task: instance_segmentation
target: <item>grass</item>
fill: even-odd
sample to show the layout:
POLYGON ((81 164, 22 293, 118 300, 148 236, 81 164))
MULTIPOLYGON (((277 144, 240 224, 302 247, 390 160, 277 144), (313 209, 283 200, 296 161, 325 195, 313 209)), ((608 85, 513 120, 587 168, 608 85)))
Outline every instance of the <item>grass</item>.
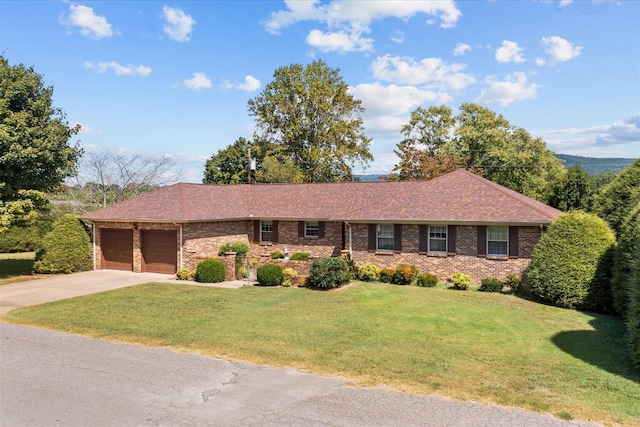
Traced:
POLYGON ((425 394, 438 393, 452 398, 519 407, 554 414, 563 419, 576 419, 626 425, 640 424, 640 376, 634 372, 627 355, 623 323, 612 317, 577 312, 538 304, 509 295, 454 291, 442 287, 422 288, 358 282, 337 291, 322 292, 299 288, 261 288, 221 289, 168 284, 148 284, 16 310, 2 317, 3 321, 44 327, 106 339, 156 346, 168 346, 186 351, 276 366, 289 366, 322 374, 343 375, 362 385, 387 385, 398 390, 425 394))
POLYGON ((32 274, 33 265, 35 261, 35 252, 26 252, 22 253, 0 253, 0 286, 12 283, 29 280, 39 277, 32 274))

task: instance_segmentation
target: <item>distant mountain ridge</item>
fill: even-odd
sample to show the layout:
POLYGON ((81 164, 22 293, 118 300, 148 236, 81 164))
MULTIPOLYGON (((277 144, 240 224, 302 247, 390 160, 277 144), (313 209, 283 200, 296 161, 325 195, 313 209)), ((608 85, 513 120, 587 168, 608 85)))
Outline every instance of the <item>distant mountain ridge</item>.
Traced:
MULTIPOLYGON (((618 173, 638 159, 634 158, 597 158, 577 156, 562 154, 555 154, 557 158, 564 162, 565 168, 570 168, 576 165, 580 165, 586 172, 592 175, 596 175, 607 172, 613 172, 618 173)), ((365 174, 361 175, 353 175, 363 182, 380 181, 380 176, 384 176, 384 174, 365 174)))

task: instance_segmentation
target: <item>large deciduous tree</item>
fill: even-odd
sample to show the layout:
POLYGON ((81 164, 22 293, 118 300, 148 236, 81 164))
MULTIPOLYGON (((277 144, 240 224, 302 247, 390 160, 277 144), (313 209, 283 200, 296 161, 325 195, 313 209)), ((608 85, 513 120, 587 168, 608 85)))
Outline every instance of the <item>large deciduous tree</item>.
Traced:
POLYGON ((364 110, 360 101, 355 99, 348 91, 348 85, 343 81, 338 69, 331 68, 320 59, 307 65, 295 64, 278 68, 271 83, 267 84, 262 92, 248 103, 249 113, 256 119, 256 139, 265 156, 270 155, 281 159, 290 158, 308 182, 348 181, 353 179, 352 168, 357 162, 364 167, 374 158, 369 150, 370 140, 364 134, 363 120, 360 115, 364 110))
POLYGON ((488 179, 546 203, 551 195, 554 182, 564 175, 564 167, 540 138, 532 138, 526 130, 511 125, 503 116, 476 104, 463 103, 460 107, 460 112, 456 116, 447 106, 425 108, 419 108, 412 113, 411 120, 401 130, 405 138, 398 146, 396 153, 401 160, 394 169, 400 179, 430 179, 456 168, 463 167, 473 170, 488 179))
POLYGON ((592 211, 594 200, 597 190, 597 182, 595 177, 589 174, 579 165, 575 165, 567 170, 567 172, 555 185, 551 196, 549 200, 549 205, 563 211, 579 210, 592 211))
POLYGON ((232 144, 220 150, 206 161, 203 183, 208 184, 235 184, 246 183, 248 180, 249 167, 248 163, 249 161, 248 154, 254 145, 244 138, 240 137, 232 144))
POLYGON ((35 218, 37 209, 46 203, 46 192, 52 191, 67 177, 72 174, 81 150, 77 145, 70 145, 69 141, 79 130, 79 126, 69 126, 64 111, 54 107, 52 102, 53 86, 45 86, 42 76, 32 68, 22 65, 12 66, 5 57, 0 56, 0 232, 6 230, 10 225, 29 222, 35 218))

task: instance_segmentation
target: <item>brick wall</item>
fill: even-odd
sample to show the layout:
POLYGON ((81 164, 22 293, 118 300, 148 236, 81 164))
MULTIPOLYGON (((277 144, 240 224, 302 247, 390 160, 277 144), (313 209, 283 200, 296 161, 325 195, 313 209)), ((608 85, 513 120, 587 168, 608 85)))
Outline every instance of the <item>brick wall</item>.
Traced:
POLYGON ((325 222, 325 237, 321 238, 317 237, 299 237, 298 228, 298 221, 278 221, 278 242, 264 244, 254 243, 259 240, 259 236, 254 236, 254 232, 253 221, 250 222, 249 239, 251 242, 251 255, 256 256, 277 251, 284 253, 286 249, 290 255, 296 252, 309 252, 313 258, 339 256, 342 248, 342 222, 325 222))

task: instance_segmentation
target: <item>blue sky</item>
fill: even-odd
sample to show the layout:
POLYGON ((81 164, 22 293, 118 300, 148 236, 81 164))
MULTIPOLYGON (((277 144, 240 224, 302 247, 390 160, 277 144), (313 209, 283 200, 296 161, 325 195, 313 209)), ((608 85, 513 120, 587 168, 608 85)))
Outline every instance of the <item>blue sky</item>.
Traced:
POLYGON ((371 147, 375 160, 364 173, 388 173, 396 162, 393 150, 401 139, 400 128, 414 108, 445 104, 456 110, 462 102, 477 102, 505 116, 512 123, 545 140, 549 148, 559 153, 598 157, 640 157, 640 1, 545 0, 535 1, 331 1, 72 2, 0 1, 0 52, 12 63, 33 66, 54 89, 54 104, 66 112, 69 123, 81 123, 80 144, 87 151, 98 148, 148 154, 170 153, 181 168, 183 181, 201 182, 205 160, 240 137, 252 138, 253 118, 247 113, 247 101, 257 96, 280 66, 322 59, 341 73, 352 94, 363 102, 366 134, 374 140, 371 147))

